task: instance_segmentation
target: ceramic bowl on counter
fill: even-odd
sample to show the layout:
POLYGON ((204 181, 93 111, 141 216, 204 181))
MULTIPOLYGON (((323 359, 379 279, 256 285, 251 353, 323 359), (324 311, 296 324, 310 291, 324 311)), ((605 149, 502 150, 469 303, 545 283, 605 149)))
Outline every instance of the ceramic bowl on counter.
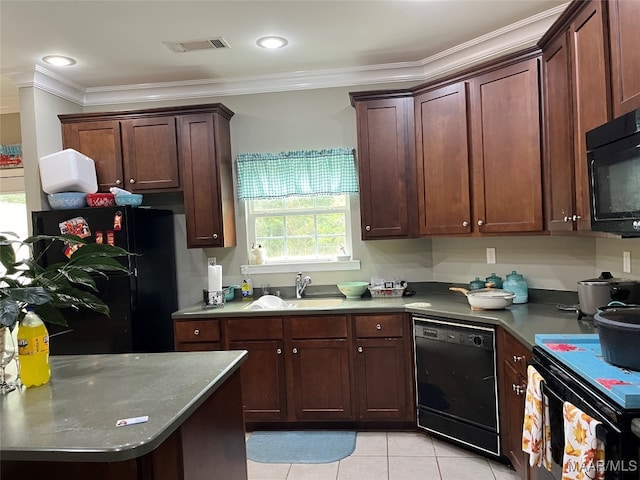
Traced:
POLYGON ((336 284, 341 293, 349 299, 353 299, 360 298, 365 291, 366 291, 369 284, 368 282, 351 281, 347 281, 336 284))
POLYGON ((57 210, 80 208, 84 207, 87 205, 85 197, 87 193, 81 192, 61 192, 48 195, 48 202, 52 209, 57 210))
POLYGON ((115 204, 120 206, 124 206, 128 205, 133 206, 138 206, 142 204, 143 196, 142 194, 138 194, 130 193, 125 194, 117 193, 115 196, 115 204))
POLYGON ((111 207, 115 205, 115 196, 110 193, 91 193, 86 195, 86 201, 89 207, 111 207))

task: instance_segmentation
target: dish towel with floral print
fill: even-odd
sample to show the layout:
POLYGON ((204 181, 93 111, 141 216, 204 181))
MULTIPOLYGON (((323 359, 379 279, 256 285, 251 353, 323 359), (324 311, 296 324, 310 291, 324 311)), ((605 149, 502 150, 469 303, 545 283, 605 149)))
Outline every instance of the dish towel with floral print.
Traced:
POLYGON ((569 402, 564 402, 563 407, 565 442, 563 461, 563 480, 604 480, 604 443, 596 437, 596 428, 601 422, 595 420, 569 402))
POLYGON ((528 379, 527 384, 525 402, 525 409, 522 439, 522 450, 529 455, 529 462, 531 466, 543 467, 550 471, 551 469, 551 441, 550 432, 548 399, 542 392, 542 386, 543 378, 535 368, 530 365, 527 369, 527 375, 528 379))

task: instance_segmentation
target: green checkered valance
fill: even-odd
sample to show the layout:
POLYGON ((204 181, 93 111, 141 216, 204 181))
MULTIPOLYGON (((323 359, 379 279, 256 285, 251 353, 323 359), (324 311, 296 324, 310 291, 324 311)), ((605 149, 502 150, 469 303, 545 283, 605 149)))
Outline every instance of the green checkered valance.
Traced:
POLYGON ((354 150, 344 148, 333 148, 335 149, 295 151, 278 153, 248 154, 238 154, 237 159, 237 190, 239 200, 291 197, 296 196, 351 194, 358 192, 358 186, 354 150))

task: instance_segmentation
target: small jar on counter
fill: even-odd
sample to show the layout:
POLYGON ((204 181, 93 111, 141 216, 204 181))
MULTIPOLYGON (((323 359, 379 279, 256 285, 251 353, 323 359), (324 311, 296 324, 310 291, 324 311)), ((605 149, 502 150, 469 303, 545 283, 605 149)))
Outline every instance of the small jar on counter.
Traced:
POLYGON ((494 273, 490 273, 492 274, 486 278, 486 283, 488 283, 493 284, 493 288, 495 288, 499 289, 503 288, 503 282, 502 277, 498 276, 494 273))

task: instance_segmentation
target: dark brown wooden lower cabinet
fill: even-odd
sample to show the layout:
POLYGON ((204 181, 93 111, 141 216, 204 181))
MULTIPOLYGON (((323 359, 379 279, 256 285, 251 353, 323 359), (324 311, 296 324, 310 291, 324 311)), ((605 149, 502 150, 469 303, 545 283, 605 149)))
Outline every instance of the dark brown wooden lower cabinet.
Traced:
POLYGON ((205 350, 222 349, 245 350, 249 352, 248 358, 241 368, 242 394, 245 419, 250 429, 294 423, 321 424, 333 422, 352 426, 358 424, 373 428, 378 424, 388 428, 409 428, 415 424, 415 408, 411 346, 411 326, 408 314, 385 314, 274 316, 175 320, 174 326, 176 350, 205 350))
POLYGON ((527 380, 526 375, 527 362, 531 357, 531 350, 526 347, 505 330, 501 328, 498 345, 500 386, 500 412, 501 440, 503 453, 509 460, 522 479, 527 480, 529 476, 528 455, 522 451, 522 435, 524 416, 524 406, 527 380))
POLYGON ((352 420, 349 356, 349 344, 346 338, 342 339, 321 340, 315 339, 301 339, 291 342, 288 353, 290 370, 290 382, 287 386, 288 396, 291 402, 295 419, 299 421, 328 420, 352 420))
POLYGON ((380 339, 356 339, 355 370, 358 386, 358 420, 410 420, 412 415, 409 409, 409 397, 411 390, 408 382, 407 367, 409 352, 406 352, 403 338, 384 338, 380 339))
POLYGON ((247 340, 243 341, 229 341, 229 348, 249 351, 248 359, 241 368, 243 399, 245 418, 246 422, 275 421, 285 421, 287 416, 286 384, 283 340, 247 340))

